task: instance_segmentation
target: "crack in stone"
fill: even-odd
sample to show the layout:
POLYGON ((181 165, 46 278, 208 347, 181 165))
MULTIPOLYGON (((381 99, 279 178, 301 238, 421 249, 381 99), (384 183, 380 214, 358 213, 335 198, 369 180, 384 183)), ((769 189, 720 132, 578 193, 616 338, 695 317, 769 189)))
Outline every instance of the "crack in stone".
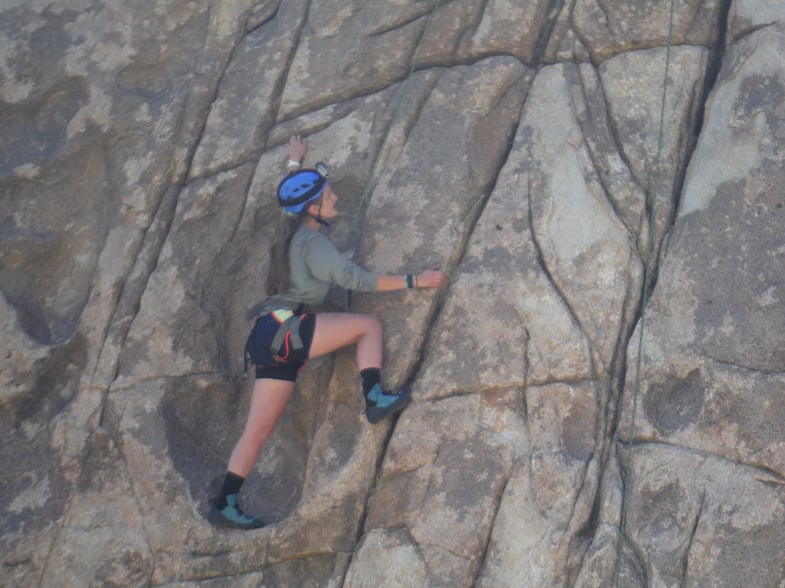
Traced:
MULTIPOLYGON (((632 183, 643 192, 646 192, 633 173, 629 163, 621 147, 616 130, 612 125, 612 118, 610 114, 610 108, 598 68, 592 64, 592 72, 596 81, 596 88, 601 94, 601 101, 604 108, 596 119, 593 115, 590 98, 587 92, 585 77, 580 66, 576 66, 575 75, 568 76, 578 84, 571 84, 570 87, 579 87, 581 97, 584 103, 586 116, 589 121, 596 121, 613 141, 613 153, 619 157, 625 168, 632 183)), ((600 185, 616 219, 622 224, 630 237, 634 239, 636 246, 640 248, 641 233, 645 224, 645 215, 640 215, 640 225, 636 228, 628 225, 617 203, 611 196, 612 191, 609 186, 599 160, 599 155, 591 139, 593 134, 579 115, 577 121, 583 135, 583 141, 600 185)), ((571 94, 571 102, 575 105, 575 100, 571 94)), ((638 249, 638 255, 642 258, 642 251, 638 249)), ((575 108, 576 114, 579 109, 575 108)), ((573 70, 568 70, 568 74, 573 70)))
MULTIPOLYGON (((780 24, 776 21, 773 22, 758 24, 742 30, 732 39, 732 42, 735 43, 762 30, 769 28, 775 28, 780 24)), ((725 0, 729 6, 731 4, 732 0, 725 0)))
POLYGON ((567 522, 568 533, 565 533, 567 542, 565 561, 565 568, 567 572, 567 576, 572 578, 573 585, 590 546, 590 542, 585 539, 594 535, 598 525, 596 515, 598 490, 601 486, 600 481, 601 463, 597 458, 598 444, 595 442, 595 447, 585 462, 581 472, 581 479, 573 500, 567 522), (585 491, 592 499, 592 505, 583 521, 576 521, 576 513, 585 491), (591 483, 589 479, 592 463, 596 464, 596 472, 591 483))
MULTIPOLYGON (((258 20, 254 19, 255 14, 249 14, 245 21, 245 30, 246 34, 252 33, 269 23, 275 20, 278 15, 278 12, 280 8, 280 0, 274 7, 274 8, 267 13, 262 15, 258 20)), ((253 13, 255 7, 251 9, 253 13)))
POLYGON ((151 539, 151 532, 147 529, 144 502, 137 491, 134 478, 128 470, 128 462, 127 458, 122 450, 122 446, 119 442, 118 433, 108 428, 107 431, 114 444, 118 455, 120 456, 126 478, 131 489, 136 507, 141 528, 141 534, 144 538, 145 543, 151 562, 150 570, 147 578, 149 584, 153 577, 157 566, 157 553, 153 546, 151 539))
MULTIPOLYGON (((640 439, 636 439, 631 442, 620 438, 617 441, 617 448, 625 453, 626 459, 630 459, 627 450, 632 445, 633 453, 636 448, 649 446, 660 447, 698 457, 707 458, 713 458, 735 466, 761 472, 769 479, 780 479, 785 485, 785 472, 781 472, 772 467, 765 464, 736 460, 718 453, 686 446, 664 440, 640 439)), ((755 473, 750 475, 755 478, 755 473)))
POLYGON ((705 506, 706 498, 705 488, 701 493, 701 497, 696 515, 695 515, 688 542, 683 554, 681 564, 682 571, 681 584, 683 586, 687 586, 688 578, 689 555, 696 536, 701 517, 705 506))
MULTIPOLYGON (((370 38, 383 36, 391 32, 400 30, 415 22, 424 18, 426 19, 426 21, 423 25, 423 27, 427 26, 427 21, 428 17, 434 9, 432 6, 423 6, 421 10, 399 22, 386 26, 381 26, 378 28, 370 31, 367 36, 370 38)), ((436 4, 441 4, 442 0, 436 0, 436 4)))
MULTIPOLYGON (((121 369, 121 357, 125 342, 141 306, 141 300, 147 288, 149 281, 157 266, 160 253, 168 236, 174 217, 181 186, 170 186, 160 200, 156 211, 142 238, 129 276, 124 282, 98 355, 97 367, 104 364, 104 351, 108 342, 112 357, 105 360, 113 365, 110 380, 103 387, 103 399, 101 404, 105 406, 109 392, 121 369)), ((104 423, 104 409, 102 408, 98 426, 104 423)), ((94 372, 90 382, 96 377, 94 372)))
POLYGON ((564 5, 564 0, 549 0, 548 6, 544 12, 543 19, 539 28, 537 40, 535 42, 532 53, 532 62, 539 65, 544 64, 548 45, 551 39, 552 34, 564 5))
POLYGON ((464 25, 464 29, 459 38, 456 44, 456 49, 460 48, 466 38, 470 38, 477 33, 482 22, 491 0, 480 0, 474 12, 472 22, 464 25))
POLYGON ((593 346, 584 328, 575 311, 572 307, 566 295, 558 285, 546 261, 536 233, 533 208, 532 204, 533 192, 531 185, 531 177, 528 177, 527 182, 528 220, 532 244, 534 248, 537 263, 547 280, 561 300, 573 323, 580 331, 589 348, 590 373, 595 374, 595 362, 593 346))
POLYGON ((717 364, 738 370, 755 374, 760 374, 766 376, 780 376, 785 375, 785 370, 765 370, 729 360, 720 359, 703 350, 704 359, 707 359, 717 364))
POLYGON ((509 468, 505 479, 494 499, 493 513, 483 545, 482 551, 478 559, 477 566, 471 585, 476 586, 485 567, 490 551, 493 534, 503 499, 506 493, 508 485, 512 477, 515 470, 514 461, 509 468))

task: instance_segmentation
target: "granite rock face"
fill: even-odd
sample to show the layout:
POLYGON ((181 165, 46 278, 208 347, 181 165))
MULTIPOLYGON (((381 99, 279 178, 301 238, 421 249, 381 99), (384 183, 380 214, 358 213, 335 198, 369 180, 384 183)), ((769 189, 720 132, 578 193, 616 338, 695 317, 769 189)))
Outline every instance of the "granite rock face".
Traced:
POLYGON ((341 0, 7 1, 0 8, 0 375, 0 586, 611 586, 783 586, 785 580, 785 348, 785 64, 785 8, 766 0, 689 0, 669 1, 341 0), (385 384, 413 386, 414 401, 396 420, 367 424, 352 349, 310 362, 242 493, 248 510, 278 522, 248 534, 214 529, 203 518, 243 425, 251 391, 242 367, 246 309, 263 298, 268 247, 278 215, 273 192, 286 162, 285 142, 294 132, 308 136, 307 163, 326 161, 342 215, 330 232, 346 255, 375 270, 401 274, 441 264, 450 279, 444 290, 332 296, 331 306, 376 314, 385 326, 385 384))

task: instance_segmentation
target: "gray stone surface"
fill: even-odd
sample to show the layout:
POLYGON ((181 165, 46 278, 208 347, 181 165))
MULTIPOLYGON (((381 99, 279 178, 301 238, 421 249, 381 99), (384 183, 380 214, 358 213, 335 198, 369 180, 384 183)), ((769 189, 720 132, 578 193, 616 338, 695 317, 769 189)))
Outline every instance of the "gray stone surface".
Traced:
MULTIPOLYGON (((0 586, 583 586, 783 586, 785 525, 785 320, 783 201, 785 10, 769 0, 675 2, 672 48, 667 46, 670 1, 374 1, 6 0, 0 12, 0 586), (312 362, 242 492, 247 509, 277 522, 247 534, 212 528, 203 517, 244 421, 251 383, 241 375, 246 309, 264 297, 267 248, 278 213, 274 198, 292 132, 308 136, 308 162, 326 161, 342 215, 330 232, 341 249, 369 268, 400 274, 441 264, 450 278, 444 290, 351 296, 351 309, 379 315, 385 327, 385 384, 412 383, 415 400, 397 419, 372 427, 365 421, 352 349, 312 362), (662 88, 668 89, 660 138, 662 88)), ((338 291, 329 304, 343 307, 348 298, 338 291)))

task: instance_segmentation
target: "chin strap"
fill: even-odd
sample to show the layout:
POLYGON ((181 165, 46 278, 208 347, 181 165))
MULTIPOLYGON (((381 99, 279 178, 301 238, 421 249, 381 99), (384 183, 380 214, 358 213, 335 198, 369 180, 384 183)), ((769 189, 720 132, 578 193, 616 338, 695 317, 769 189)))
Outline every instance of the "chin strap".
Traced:
POLYGON ((308 213, 314 220, 322 226, 329 227, 329 223, 322 218, 321 217, 321 212, 322 202, 323 201, 319 200, 319 206, 317 215, 315 215, 308 213))
POLYGON ((311 215, 309 214, 316 222, 323 226, 328 227, 330 226, 330 224, 319 216, 311 215))

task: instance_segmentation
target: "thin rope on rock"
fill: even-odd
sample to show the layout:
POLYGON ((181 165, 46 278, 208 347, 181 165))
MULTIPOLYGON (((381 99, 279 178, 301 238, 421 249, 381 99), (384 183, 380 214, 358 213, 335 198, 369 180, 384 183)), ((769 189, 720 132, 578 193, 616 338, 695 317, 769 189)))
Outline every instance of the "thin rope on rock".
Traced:
POLYGON ((630 431, 629 430, 627 463, 624 472, 622 505, 614 575, 614 587, 619 588, 621 566, 626 529, 628 499, 632 483, 632 468, 636 422, 637 403, 640 387, 640 378, 646 308, 648 304, 655 225, 656 198, 659 190, 661 154, 663 145, 667 89, 673 28, 673 20, 675 0, 671 0, 670 4, 665 66, 662 87, 661 104, 654 178, 649 203, 648 234, 643 285, 636 366, 632 400, 630 431))

